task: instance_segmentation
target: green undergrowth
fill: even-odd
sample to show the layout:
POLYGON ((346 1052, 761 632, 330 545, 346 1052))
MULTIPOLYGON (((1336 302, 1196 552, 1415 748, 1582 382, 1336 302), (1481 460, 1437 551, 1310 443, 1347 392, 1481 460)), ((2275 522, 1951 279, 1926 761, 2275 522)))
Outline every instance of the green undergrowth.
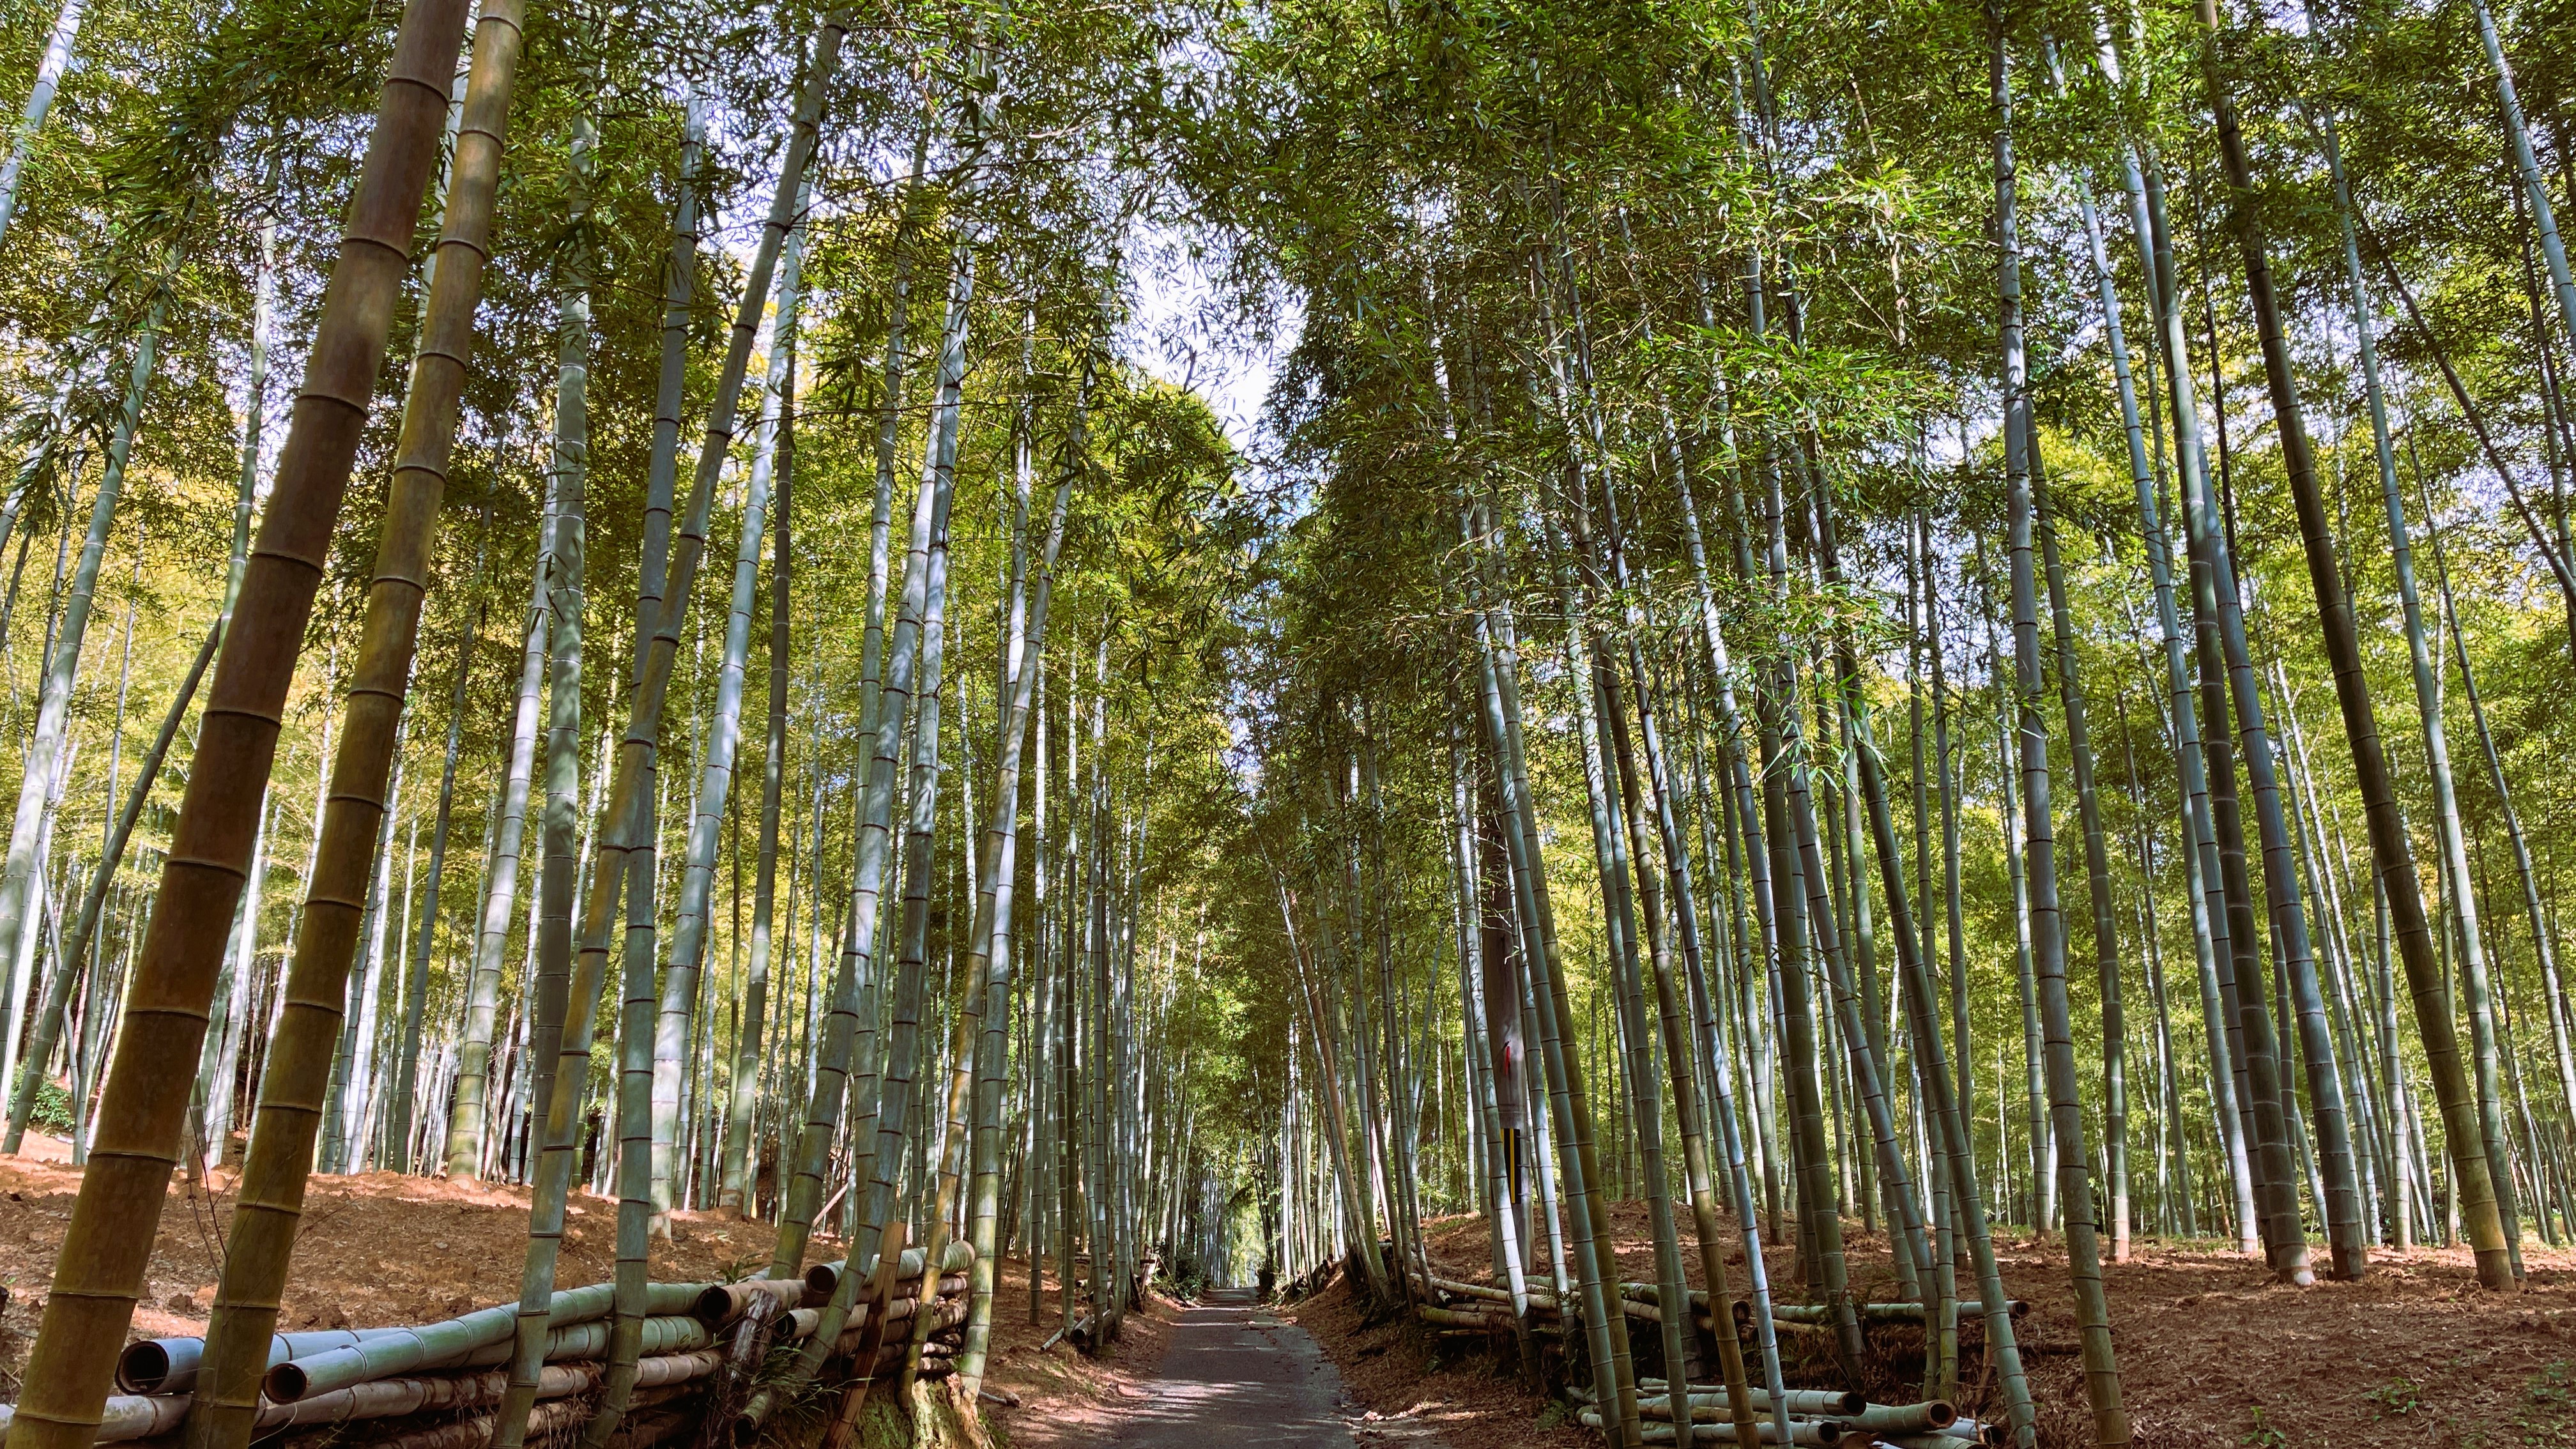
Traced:
POLYGON ((2568 1361, 2560 1360, 2549 1363, 2525 1381, 2523 1396, 2514 1416, 2511 1443, 2524 1446, 2563 1446, 2576 1441, 2576 1381, 2568 1361))
POLYGON ((29 1125, 47 1134, 59 1137, 68 1137, 73 1127, 70 1106, 71 1098, 67 1088, 49 1080, 39 1084, 27 1121, 29 1125))
POLYGON ((911 1449, 913 1438, 911 1420, 884 1397, 872 1396, 865 1408, 858 1428, 857 1439, 860 1449, 911 1449))

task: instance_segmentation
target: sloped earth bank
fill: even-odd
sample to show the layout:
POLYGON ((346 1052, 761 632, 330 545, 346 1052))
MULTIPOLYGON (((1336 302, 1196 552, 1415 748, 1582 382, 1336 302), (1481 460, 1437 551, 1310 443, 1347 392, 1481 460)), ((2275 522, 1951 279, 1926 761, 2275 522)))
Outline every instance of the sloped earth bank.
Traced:
MULTIPOLYGON (((2275 1284, 2260 1262, 2208 1243, 2140 1243, 2132 1263, 2104 1265, 2115 1339, 2134 1442, 2149 1449, 2340 1449, 2350 1446, 2457 1446, 2461 1449, 2535 1449, 2576 1445, 2576 1252, 2527 1245, 2525 1291, 2508 1297, 2479 1290, 2466 1249, 2375 1250, 2366 1279, 2297 1289, 2275 1284)), ((1569 1449, 1599 1440, 1560 1424, 1565 1412, 1519 1386, 1509 1365, 1404 1324, 1368 1325, 1346 1280, 1287 1312, 1316 1335, 1354 1390, 1389 1425, 1431 1426, 1458 1449, 1569 1449)), ((2007 1291, 2034 1306, 2018 1327, 2039 1410, 2041 1444, 2066 1449, 2092 1443, 2065 1259, 2061 1246, 2019 1238, 1996 1244, 2007 1291)), ((1878 1400, 1918 1398, 1923 1346, 1919 1330, 1873 1328, 1872 1381, 1858 1386, 1878 1400)), ((1464 1216, 1431 1225, 1432 1254, 1444 1273, 1486 1282, 1491 1262, 1483 1219, 1464 1216)), ((1883 1302, 1896 1296, 1886 1240, 1845 1224, 1855 1292, 1883 1302)), ((1655 1266, 1643 1203, 1614 1208, 1623 1278, 1652 1282, 1655 1266)), ((1990 1383, 1978 1390, 1982 1332, 1963 1335, 1961 1413, 1977 1418, 2000 1417, 2000 1400, 1990 1383)), ((1818 1339, 1784 1333, 1792 1385, 1835 1386, 1838 1378, 1818 1339)), ((1775 1292, 1796 1299, 1794 1252, 1778 1247, 1765 1252, 1775 1292)), ((1730 1242, 1730 1282, 1743 1288, 1741 1249, 1730 1242)), ((1686 1227, 1683 1242, 1697 1279, 1695 1249, 1686 1227)))
MULTIPOLYGON (((373 1173, 313 1178, 281 1319, 282 1330, 419 1324, 516 1299, 526 1239, 527 1189, 373 1173)), ((1017 1449, 1087 1449, 1109 1443, 1135 1403, 1149 1397, 1174 1309, 1158 1298, 1128 1318, 1122 1338, 1095 1360, 1062 1343, 1042 1352, 1037 1347, 1055 1328, 1056 1275, 1046 1274, 1047 1322, 1028 1322, 1028 1264, 1009 1258, 1001 1266, 987 1387, 1021 1402, 986 1405, 988 1420, 1017 1449)), ((0 1159, 0 1279, 10 1298, 0 1317, 0 1403, 13 1403, 79 1183, 80 1172, 54 1162, 0 1159)), ((231 1174, 222 1173, 206 1192, 174 1179, 130 1338, 202 1334, 221 1264, 222 1225, 229 1220, 231 1174)), ((653 1243, 649 1271, 655 1281, 710 1281, 750 1276, 767 1265, 774 1225, 682 1212, 674 1223, 674 1241, 653 1243)), ((614 1265, 615 1201, 578 1192, 569 1204, 558 1284, 567 1287, 609 1281, 614 1265)), ((839 1239, 817 1233, 808 1262, 841 1257, 839 1239)), ((31 1156, 49 1146, 29 1134, 31 1156)))

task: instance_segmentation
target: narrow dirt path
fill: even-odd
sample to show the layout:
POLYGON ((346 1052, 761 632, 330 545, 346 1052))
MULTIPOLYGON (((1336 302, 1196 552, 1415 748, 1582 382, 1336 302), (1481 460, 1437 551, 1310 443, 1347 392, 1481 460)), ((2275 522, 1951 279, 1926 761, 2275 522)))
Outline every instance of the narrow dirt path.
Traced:
POLYGON ((1215 1290, 1199 1305, 1181 1311, 1149 1399, 1132 1409, 1113 1443, 1120 1449, 1355 1449, 1359 1443, 1348 1422, 1359 1412, 1335 1368, 1306 1331, 1261 1309, 1250 1290, 1215 1290))

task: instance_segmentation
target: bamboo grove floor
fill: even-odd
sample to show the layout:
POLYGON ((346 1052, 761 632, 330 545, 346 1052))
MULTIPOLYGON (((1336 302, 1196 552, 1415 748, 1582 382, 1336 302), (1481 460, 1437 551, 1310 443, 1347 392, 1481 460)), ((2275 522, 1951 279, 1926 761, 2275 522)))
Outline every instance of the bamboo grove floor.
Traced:
MULTIPOLYGON (((2139 1444, 2150 1449, 2310 1449, 2389 1445, 2516 1449, 2576 1445, 2576 1252, 2529 1247, 2526 1291, 2508 1298, 2479 1292, 2466 1250, 2376 1251, 2368 1280, 2299 1290, 2274 1285, 2260 1265, 2215 1245, 2140 1243, 2134 1262, 2105 1267, 2123 1376, 2139 1444)), ((526 1222, 525 1190, 373 1174, 315 1179, 282 1321, 287 1328, 360 1327, 431 1320, 515 1296, 526 1222)), ((1432 1340, 1395 1325, 1366 1326, 1340 1285, 1288 1312, 1316 1336, 1374 1418, 1353 1426, 1363 1445, 1447 1445, 1449 1449, 1571 1449, 1594 1442, 1475 1355, 1432 1356, 1432 1340)), ((991 1384, 1023 1401, 999 1411, 1014 1449, 1090 1449, 1107 1444, 1153 1386, 1173 1309, 1158 1300, 1130 1319, 1125 1339, 1100 1360, 1036 1347, 1048 1329, 1027 1324, 1027 1263, 1004 1261, 991 1384)), ((60 1163, 0 1159, 0 1281, 11 1293, 0 1323, 0 1402, 12 1401, 79 1177, 60 1163)), ((2010 1291, 2035 1304, 2022 1329, 2048 1444, 2075 1445, 2087 1439, 2063 1257, 2055 1245, 2015 1237, 1998 1243, 2010 1291)), ((173 1183, 133 1336, 201 1333, 215 1278, 228 1185, 219 1177, 210 1196, 173 1183)), ((683 1213, 673 1242, 654 1245, 653 1276, 672 1280, 739 1276, 767 1257, 769 1225, 683 1213)), ((571 1205, 562 1282, 604 1281, 611 1274, 614 1203, 577 1193, 571 1205)), ((1431 1241, 1444 1268, 1480 1276, 1488 1256, 1481 1218, 1436 1222, 1431 1241)), ((1653 1277, 1644 1205, 1616 1208, 1624 1276, 1653 1277)), ((1851 1232, 1855 1284, 1884 1298, 1892 1281, 1884 1239, 1851 1232)), ((1890 1387, 1919 1370, 1920 1335, 1880 1330, 1890 1387)), ((1790 1252, 1766 1255, 1775 1283, 1795 1272, 1790 1252)), ((1824 1384, 1831 1371, 1818 1363, 1798 1377, 1824 1384)), ((813 1257, 838 1251, 819 1238, 813 1257)))
MULTIPOLYGON (((282 1330, 418 1324, 516 1298, 526 1238, 527 1189, 374 1173, 313 1178, 281 1321, 282 1330)), ((1041 1354, 1038 1345, 1055 1324, 1028 1324, 1028 1264, 1007 1258, 1001 1266, 989 1386, 1019 1399, 1017 1406, 992 1406, 1014 1449, 1090 1449, 1111 1442, 1131 1403, 1146 1397, 1169 1331, 1171 1307, 1157 1299, 1129 1319, 1121 1341, 1095 1360, 1063 1344, 1041 1354)), ((28 1158, 0 1159, 0 1281, 10 1292, 0 1323, 0 1403, 14 1402, 80 1177, 31 1132, 28 1158)), ((203 1333, 214 1291, 229 1200, 229 1172, 216 1177, 208 1194, 174 1180, 130 1338, 203 1333)), ((685 1212, 676 1216, 674 1241, 652 1245, 651 1275, 665 1281, 715 1280, 755 1273, 768 1259, 773 1225, 685 1212)), ((568 1286, 607 1281, 613 1273, 615 1201, 576 1191, 570 1200, 559 1283, 568 1286)), ((808 1260, 840 1256, 838 1239, 817 1234, 808 1260)))
MULTIPOLYGON (((2127 1403, 2140 1449, 2345 1449, 2349 1446, 2456 1446, 2461 1449, 2563 1449, 2576 1444, 2576 1251, 2528 1246, 2526 1291, 2510 1298, 2481 1292, 2466 1249, 2377 1250, 2368 1279, 2301 1290, 2274 1285, 2260 1263, 2208 1243, 2140 1243, 2132 1262, 2104 1266, 2127 1403)), ((1378 1437, 1394 1443, 1429 1429, 1454 1449, 1598 1449, 1594 1435, 1558 1423, 1544 1402, 1454 1346, 1439 1356, 1430 1337, 1398 1324, 1366 1325, 1342 1282, 1289 1313, 1320 1340, 1356 1394, 1380 1415, 1378 1437)), ((2020 1329, 2046 1447, 2090 1444, 2063 1248, 2017 1236, 1996 1245, 2009 1292, 2034 1304, 2020 1329)), ((1491 1270, 1484 1221, 1470 1215, 1432 1225, 1433 1256, 1445 1268, 1482 1280, 1491 1270)), ((1886 1240, 1846 1224, 1855 1286, 1881 1299, 1895 1296, 1886 1240)), ((1654 1256, 1643 1203, 1615 1206, 1623 1277, 1652 1281, 1654 1256)), ((1919 1331, 1878 1329, 1886 1385, 1858 1387, 1894 1391, 1921 1371, 1919 1331)), ((1784 1248, 1765 1251, 1773 1282, 1793 1295, 1794 1254, 1784 1248)), ((1820 1357, 1790 1379, 1825 1386, 1836 1377, 1820 1357)), ((1982 1416, 1987 1405, 1963 1387, 1961 1410, 1982 1416)), ((1981 1361, 1973 1345, 1962 1357, 1971 1381, 1981 1361)), ((1681 1216, 1686 1258, 1694 1246, 1686 1211, 1681 1216)))

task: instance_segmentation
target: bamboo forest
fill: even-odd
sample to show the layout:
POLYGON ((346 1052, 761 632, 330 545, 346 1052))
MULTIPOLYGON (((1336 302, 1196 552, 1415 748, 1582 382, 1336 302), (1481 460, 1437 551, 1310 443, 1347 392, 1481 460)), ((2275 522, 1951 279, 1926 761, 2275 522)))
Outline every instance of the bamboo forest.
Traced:
POLYGON ((2576 654, 2576 66, 2569 0, 507 0, 0 0, 0 742, 0 1429, 7 1449, 652 1449, 1569 1449, 1669 1445, 2567 1449, 2576 1430, 2576 654))

